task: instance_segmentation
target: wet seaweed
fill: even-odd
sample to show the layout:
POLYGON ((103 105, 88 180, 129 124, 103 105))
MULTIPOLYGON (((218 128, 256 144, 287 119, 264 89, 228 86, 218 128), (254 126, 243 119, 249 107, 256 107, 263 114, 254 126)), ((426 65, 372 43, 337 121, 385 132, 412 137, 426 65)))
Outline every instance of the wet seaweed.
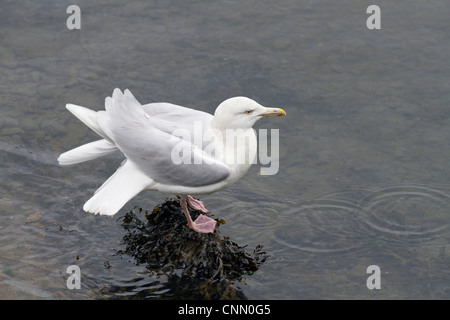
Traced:
MULTIPOLYGON (((258 270, 258 266, 266 260, 268 256, 260 244, 250 253, 245 251, 246 246, 240 246, 226 237, 220 235, 219 229, 220 223, 217 224, 215 234, 202 234, 189 229, 178 201, 170 199, 154 208, 151 213, 145 212, 139 207, 135 207, 123 217, 122 224, 128 233, 122 239, 127 248, 123 252, 134 257, 138 264, 146 263, 146 267, 152 274, 169 276, 174 273, 183 276, 200 279, 225 279, 234 280, 239 279, 244 275, 248 275, 258 270), (146 223, 138 217, 144 215, 146 223)), ((198 212, 192 210, 191 214, 194 220, 198 212)))
MULTIPOLYGON (((236 280, 241 281, 244 276, 250 275, 257 271, 259 267, 269 256, 260 244, 254 249, 247 253, 247 246, 241 246, 226 237, 221 235, 219 230, 223 220, 216 219, 218 223, 214 234, 202 234, 189 229, 178 200, 170 199, 155 207, 150 213, 136 206, 122 217, 122 225, 128 232, 123 238, 125 249, 118 252, 132 256, 137 264, 145 264, 147 270, 151 276, 166 276, 169 283, 188 284, 191 288, 195 287, 196 294, 204 298, 236 298, 235 293, 228 297, 230 291, 229 284, 236 280)), ((200 212, 190 209, 191 216, 194 220, 200 212)), ((189 296, 192 297, 192 290, 190 290, 189 296)), ((180 291, 172 293, 178 295, 180 291)))

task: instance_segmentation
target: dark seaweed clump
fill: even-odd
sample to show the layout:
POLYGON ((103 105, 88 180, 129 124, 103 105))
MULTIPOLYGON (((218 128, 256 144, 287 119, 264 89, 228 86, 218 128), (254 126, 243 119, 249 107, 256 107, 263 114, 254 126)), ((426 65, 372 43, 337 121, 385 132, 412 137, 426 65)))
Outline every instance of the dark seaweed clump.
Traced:
MULTIPOLYGON (((218 221, 214 234, 200 234, 188 228, 186 221, 178 200, 168 200, 153 209, 151 213, 145 212, 140 208, 135 207, 123 217, 123 226, 128 232, 123 239, 126 248, 124 252, 134 257, 138 264, 145 263, 148 271, 154 275, 160 275, 185 277, 201 280, 239 280, 244 275, 248 275, 258 270, 258 266, 264 262, 268 256, 262 249, 262 246, 258 246, 249 254, 245 249, 229 239, 220 235, 219 226, 224 221, 218 221), (144 215, 146 221, 138 219, 144 215)), ((198 215, 196 211, 191 211, 191 215, 194 221, 198 215)))

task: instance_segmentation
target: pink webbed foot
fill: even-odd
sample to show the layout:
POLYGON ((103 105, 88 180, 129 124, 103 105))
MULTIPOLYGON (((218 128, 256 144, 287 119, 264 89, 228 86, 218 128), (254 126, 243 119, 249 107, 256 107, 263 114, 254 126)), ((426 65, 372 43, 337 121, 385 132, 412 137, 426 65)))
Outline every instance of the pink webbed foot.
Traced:
POLYGON ((214 233, 216 223, 218 223, 213 219, 208 217, 202 214, 200 214, 190 227, 194 230, 201 233, 214 233))
POLYGON ((205 207, 203 202, 199 200, 195 199, 189 195, 187 197, 187 201, 190 207, 196 210, 203 211, 201 212, 208 213, 208 211, 205 207))
POLYGON ((189 205, 195 209, 206 213, 207 211, 202 202, 198 200, 193 199, 192 197, 188 196, 187 200, 180 199, 180 204, 185 215, 188 223, 189 228, 201 233, 214 233, 216 222, 215 220, 204 215, 200 214, 194 222, 189 213, 187 206, 187 201, 189 202, 189 205), (191 200, 194 200, 194 205, 198 205, 198 207, 203 209, 197 209, 197 207, 191 205, 191 200))

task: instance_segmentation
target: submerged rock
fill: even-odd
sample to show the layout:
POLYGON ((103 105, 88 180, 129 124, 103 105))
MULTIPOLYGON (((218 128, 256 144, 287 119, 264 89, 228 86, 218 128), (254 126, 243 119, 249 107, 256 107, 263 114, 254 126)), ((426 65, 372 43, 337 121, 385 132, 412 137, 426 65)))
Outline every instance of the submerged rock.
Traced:
MULTIPOLYGON (((128 233, 122 239, 127 248, 119 253, 125 253, 135 258, 137 264, 146 264, 146 268, 152 276, 167 276, 168 283, 183 283, 189 287, 189 293, 185 290, 172 291, 174 297, 188 296, 190 298, 239 298, 234 290, 230 291, 229 284, 235 280, 241 280, 244 275, 249 275, 257 271, 260 264, 264 263, 268 256, 260 245, 249 253, 242 247, 228 238, 220 235, 219 228, 223 221, 219 219, 214 234, 202 234, 188 228, 186 220, 178 201, 170 199, 154 208, 151 213, 135 207, 123 217, 122 224, 128 233), (139 218, 145 216, 145 221, 139 218)), ((193 221, 199 213, 189 208, 193 221)))

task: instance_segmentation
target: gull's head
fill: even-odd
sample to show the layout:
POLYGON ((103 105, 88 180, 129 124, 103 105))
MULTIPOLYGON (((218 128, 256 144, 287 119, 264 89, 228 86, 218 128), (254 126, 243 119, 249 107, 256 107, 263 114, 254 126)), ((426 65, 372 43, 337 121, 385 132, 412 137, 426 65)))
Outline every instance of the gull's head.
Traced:
POLYGON ((214 114, 213 123, 212 122, 213 127, 222 129, 235 128, 247 129, 252 127, 255 123, 257 121, 263 117, 278 116, 283 116, 287 114, 282 108, 271 108, 262 106, 253 100, 245 97, 233 97, 222 102, 217 108, 214 114))

